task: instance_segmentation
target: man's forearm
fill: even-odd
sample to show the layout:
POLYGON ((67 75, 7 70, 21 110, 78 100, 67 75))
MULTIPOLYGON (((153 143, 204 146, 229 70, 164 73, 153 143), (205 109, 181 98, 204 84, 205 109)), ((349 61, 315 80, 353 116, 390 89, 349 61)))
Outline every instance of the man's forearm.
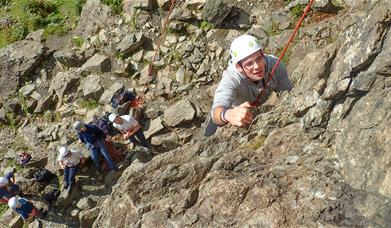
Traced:
POLYGON ((220 126, 224 126, 225 125, 229 122, 223 117, 224 113, 223 113, 227 108, 223 106, 217 106, 214 110, 212 114, 212 118, 214 123, 220 126))

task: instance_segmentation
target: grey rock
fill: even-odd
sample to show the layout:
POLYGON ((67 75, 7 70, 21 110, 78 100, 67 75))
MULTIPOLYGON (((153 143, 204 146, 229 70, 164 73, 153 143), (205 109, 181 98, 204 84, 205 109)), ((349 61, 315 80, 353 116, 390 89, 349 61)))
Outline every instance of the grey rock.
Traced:
POLYGON ((107 57, 101 54, 97 53, 89 59, 87 61, 81 68, 81 71, 84 72, 99 72, 97 73, 109 72, 111 69, 111 63, 110 58, 107 57))
POLYGON ((27 96, 31 94, 35 89, 35 85, 33 84, 28 84, 20 88, 19 92, 20 92, 24 95, 22 96, 27 96))
POLYGON ((153 135, 164 129, 164 127, 162 123, 162 121, 160 117, 154 119, 147 122, 147 123, 145 127, 144 134, 147 139, 151 137, 153 135))
POLYGON ((59 125, 55 124, 48 127, 44 130, 38 133, 37 138, 48 142, 50 141, 54 141, 58 139, 58 135, 59 125))
POLYGON ((20 83, 36 69, 41 63, 45 54, 45 49, 42 43, 34 41, 23 40, 12 44, 4 48, 0 49, 0 101, 2 101, 19 88, 20 83))
POLYGON ((220 25, 224 20, 230 12, 232 7, 228 5, 222 0, 208 0, 205 5, 202 12, 202 19, 207 21, 212 24, 216 25, 220 25))
POLYGON ((179 141, 177 134, 173 133, 167 133, 165 134, 154 136, 151 138, 151 144, 155 146, 159 146, 159 148, 164 147, 172 149, 176 147, 178 145, 179 141))
POLYGON ((76 92, 76 88, 79 86, 80 80, 80 76, 77 75, 73 72, 67 71, 69 72, 60 72, 56 74, 56 75, 51 82, 50 88, 49 89, 50 93, 54 94, 56 95, 58 100, 57 107, 58 108, 59 108, 63 101, 64 97, 64 95, 70 94, 74 92, 76 92))
POLYGON ((111 100, 114 94, 121 89, 125 87, 124 86, 122 83, 118 82, 114 82, 110 87, 109 89, 105 90, 101 97, 100 96, 99 102, 102 104, 106 104, 110 103, 111 100))
POLYGON ((117 51, 126 55, 131 54, 135 52, 141 48, 145 40, 145 36, 141 33, 135 33, 137 34, 132 34, 125 36, 121 42, 117 45, 117 51))
POLYGON ((153 1, 151 0, 138 0, 134 1, 134 8, 138 9, 149 10, 153 8, 153 1))
POLYGON ((177 71, 175 75, 176 81, 182 84, 184 83, 185 79, 185 69, 182 65, 177 71))
POLYGON ((172 106, 168 107, 164 112, 164 116, 163 119, 165 123, 169 126, 177 126, 177 125, 193 119, 195 114, 195 111, 191 103, 187 100, 182 100, 172 106))
POLYGON ((85 61, 85 59, 82 55, 75 52, 76 51, 58 50, 60 51, 56 51, 53 55, 57 62, 62 66, 66 68, 73 67, 79 67, 83 65, 85 61))
POLYGON ((93 207, 94 207, 95 203, 92 199, 88 197, 83 197, 85 198, 80 199, 78 203, 76 205, 79 209, 83 210, 90 209, 93 207))
POLYGON ((85 4, 81 13, 77 28, 76 29, 76 33, 79 34, 83 37, 88 37, 92 35, 96 34, 96 32, 103 28, 113 27, 115 23, 115 18, 112 14, 110 7, 104 4, 99 0, 87 0, 85 4))
POLYGON ((92 227, 92 226, 94 222, 98 216, 100 211, 100 208, 98 207, 93 208, 88 210, 81 211, 79 214, 80 227, 83 228, 88 228, 92 227))
POLYGON ((171 4, 170 5, 171 1, 169 0, 157 0, 157 2, 160 8, 165 9, 163 10, 168 10, 171 4))
POLYGON ((93 75, 90 75, 81 82, 79 87, 78 90, 82 92, 84 98, 87 99, 91 99, 98 100, 102 94, 103 92, 103 88, 100 84, 100 82, 101 80, 99 75, 91 74, 93 75))
POLYGON ((13 228, 18 228, 23 226, 24 222, 21 216, 19 215, 18 215, 9 223, 8 227, 13 228))
POLYGON ((28 40, 37 41, 35 42, 40 42, 44 41, 44 29, 39 29, 41 30, 34 31, 28 34, 25 39, 28 40))
POLYGON ((45 97, 40 99, 34 111, 34 113, 41 113, 46 110, 51 110, 55 109, 55 106, 58 101, 58 99, 52 95, 49 95, 45 97))

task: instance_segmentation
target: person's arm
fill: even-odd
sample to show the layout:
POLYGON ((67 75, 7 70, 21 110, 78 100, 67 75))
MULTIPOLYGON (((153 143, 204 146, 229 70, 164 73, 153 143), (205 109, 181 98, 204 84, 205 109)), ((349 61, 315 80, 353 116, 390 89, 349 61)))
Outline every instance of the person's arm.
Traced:
POLYGON ((61 160, 57 163, 59 163, 61 169, 65 169, 65 165, 63 161, 61 160))
POLYGON ((235 107, 228 108, 223 106, 218 106, 214 109, 212 113, 212 117, 214 121, 216 124, 221 126, 226 124, 229 123, 235 126, 244 127, 248 125, 252 122, 253 118, 253 116, 250 109, 254 107, 248 102, 245 102, 240 105, 235 107))

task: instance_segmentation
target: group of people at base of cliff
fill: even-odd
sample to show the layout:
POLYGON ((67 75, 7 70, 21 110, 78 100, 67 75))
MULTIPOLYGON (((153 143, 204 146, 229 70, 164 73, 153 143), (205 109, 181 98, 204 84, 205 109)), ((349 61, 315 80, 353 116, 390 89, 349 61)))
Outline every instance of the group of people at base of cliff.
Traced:
MULTIPOLYGON (((272 69, 277 62, 277 58, 271 55, 267 55, 263 53, 262 48, 256 37, 249 35, 241 35, 233 40, 230 47, 230 52, 231 58, 214 95, 214 99, 209 119, 203 135, 210 136, 214 134, 217 128, 229 124, 240 127, 245 127, 251 124, 254 118, 252 111, 255 107, 264 102, 273 91, 280 92, 289 90, 294 86, 288 78, 286 67, 281 62, 277 67, 275 73, 269 80, 269 76, 272 69), (257 101, 258 105, 254 105, 254 101, 257 101)), ((77 133, 79 139, 88 149, 98 175, 102 172, 102 168, 99 158, 102 155, 111 170, 117 170, 118 168, 112 159, 106 147, 105 142, 110 136, 105 127, 99 127, 101 124, 86 124, 77 120, 73 125, 73 128, 77 133)), ((121 132, 124 138, 149 150, 148 145, 140 125, 136 119, 130 115, 123 115, 121 116, 111 113, 108 118, 114 128, 121 132)), ((58 162, 64 170, 64 189, 70 192, 75 185, 75 176, 78 171, 80 165, 84 163, 85 159, 81 153, 63 146, 59 150, 58 162)), ((23 198, 17 198, 13 195, 17 194, 18 190, 14 185, 14 181, 10 181, 12 175, 1 178, 0 182, 8 183, 8 187, 13 193, 7 195, 0 191, 3 196, 3 202, 8 202, 9 206, 22 215, 23 219, 29 219, 36 216, 36 210, 32 204, 27 200, 23 198)), ((132 94, 126 94, 124 92, 122 97, 131 100, 135 98, 132 94)), ((112 100, 115 106, 121 104, 121 102, 112 100)))
MULTIPOLYGON (((77 121, 72 124, 72 128, 75 130, 78 137, 78 143, 84 144, 89 151, 90 157, 94 164, 96 176, 102 177, 103 172, 101 160, 101 156, 106 161, 109 169, 115 171, 119 169, 113 160, 106 145, 112 140, 110 137, 117 133, 121 133, 124 139, 128 139, 130 142, 143 148, 145 152, 150 153, 150 147, 145 137, 140 123, 131 115, 118 115, 114 113, 106 113, 105 118, 98 119, 96 118, 89 124, 77 121), (110 128, 114 128, 117 132, 113 134, 110 128)), ((16 170, 14 168, 13 171, 8 173, 4 177, 0 177, 0 204, 6 204, 17 213, 26 221, 31 221, 41 213, 25 196, 21 191, 19 186, 15 182, 15 178, 14 174, 16 170)), ((66 146, 61 146, 58 152, 58 156, 57 160, 60 168, 64 170, 63 187, 63 191, 71 192, 74 188, 76 183, 75 177, 80 168, 87 160, 80 151, 70 149, 66 146)), ((121 100, 114 99, 116 95, 113 96, 112 103, 113 108, 128 102, 129 111, 135 104, 131 102, 137 99, 132 92, 120 90, 121 100)))

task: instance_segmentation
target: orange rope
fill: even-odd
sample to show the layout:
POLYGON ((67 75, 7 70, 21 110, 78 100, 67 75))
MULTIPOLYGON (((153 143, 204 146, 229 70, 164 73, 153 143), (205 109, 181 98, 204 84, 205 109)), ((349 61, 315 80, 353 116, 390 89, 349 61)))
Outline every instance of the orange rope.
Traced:
POLYGON ((264 87, 265 87, 258 95, 254 101, 250 103, 253 106, 257 106, 261 105, 260 100, 263 95, 264 95, 266 88, 274 75, 275 72, 285 53, 288 48, 289 44, 291 43, 299 28, 302 22, 309 11, 314 0, 310 0, 303 14, 297 24, 294 31, 290 37, 283 50, 276 63, 269 74, 265 84, 264 87))
MULTIPOLYGON (((152 76, 153 64, 160 49, 161 43, 165 36, 168 26, 169 18, 175 5, 176 0, 170 0, 171 3, 168 14, 166 15, 162 28, 160 36, 157 43, 157 47, 153 56, 150 64, 149 65, 148 72, 148 76, 152 76)), ((147 81, 145 84, 146 84, 145 86, 147 85, 147 81)))

